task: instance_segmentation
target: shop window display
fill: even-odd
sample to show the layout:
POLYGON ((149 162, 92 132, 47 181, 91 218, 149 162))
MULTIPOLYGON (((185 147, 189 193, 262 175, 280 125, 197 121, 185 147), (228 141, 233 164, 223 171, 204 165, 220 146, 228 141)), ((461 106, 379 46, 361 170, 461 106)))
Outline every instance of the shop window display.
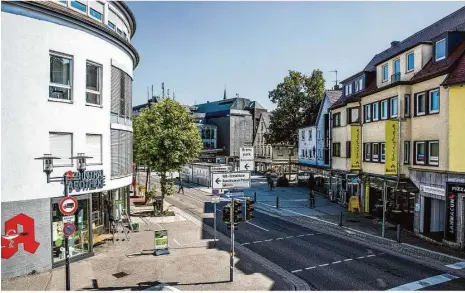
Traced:
MULTIPOLYGON (((76 212, 72 217, 74 217, 74 223, 76 226, 76 232, 69 238, 70 258, 89 253, 90 250, 89 239, 89 214, 88 199, 78 200, 78 208, 76 212)), ((57 202, 52 204, 52 237, 53 261, 54 263, 62 261, 65 259, 65 253, 63 227, 64 225, 63 219, 64 215, 63 216, 59 210, 59 203, 57 202)))

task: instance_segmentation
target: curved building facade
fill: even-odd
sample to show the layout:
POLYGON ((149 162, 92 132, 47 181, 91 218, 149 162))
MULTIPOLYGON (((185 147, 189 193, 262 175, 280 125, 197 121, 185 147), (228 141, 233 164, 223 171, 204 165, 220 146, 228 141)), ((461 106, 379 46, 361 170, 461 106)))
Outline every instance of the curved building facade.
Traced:
POLYGON ((140 57, 130 42, 136 28, 135 17, 124 2, 94 1, 25 2, 2 1, 2 34, 1 141, 2 255, 2 277, 10 277, 47 270, 64 263, 64 244, 63 225, 68 222, 75 224, 76 232, 69 238, 71 260, 92 256, 94 246, 109 230, 110 218, 120 219, 125 217, 132 178, 132 76, 140 57), (57 206, 64 193, 63 182, 47 182, 41 161, 34 158, 49 154, 61 158, 54 161, 52 177, 61 176, 69 170, 77 173, 77 161, 69 158, 82 153, 93 158, 87 160, 87 168, 80 180, 69 184, 68 192, 78 200, 78 209, 72 217, 64 217, 57 206))

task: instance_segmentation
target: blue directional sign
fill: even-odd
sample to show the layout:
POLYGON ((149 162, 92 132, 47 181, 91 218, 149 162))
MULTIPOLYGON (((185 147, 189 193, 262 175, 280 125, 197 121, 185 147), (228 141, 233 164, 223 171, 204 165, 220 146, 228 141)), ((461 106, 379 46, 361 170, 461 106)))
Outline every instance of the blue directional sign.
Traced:
POLYGON ((76 226, 74 224, 70 223, 66 223, 63 228, 63 232, 66 237, 67 237, 74 234, 76 230, 76 226))
POLYGON ((240 191, 238 190, 230 191, 228 190, 224 192, 225 197, 232 198, 237 198, 244 197, 244 193, 241 189, 240 191))

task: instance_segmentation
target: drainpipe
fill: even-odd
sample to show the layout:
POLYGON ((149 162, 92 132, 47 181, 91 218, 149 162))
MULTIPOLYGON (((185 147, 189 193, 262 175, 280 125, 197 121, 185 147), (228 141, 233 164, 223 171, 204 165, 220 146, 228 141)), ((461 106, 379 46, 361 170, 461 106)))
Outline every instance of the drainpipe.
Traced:
MULTIPOLYGON (((362 113, 361 102, 361 98, 359 98, 358 101, 359 109, 359 113, 360 135, 362 147, 361 146, 362 153, 360 158, 361 162, 361 166, 362 166, 363 158, 364 155, 363 150, 363 122, 362 124, 363 118, 362 113)), ((365 188, 362 189, 363 184, 362 185, 362 180, 363 168, 359 168, 361 169, 358 172, 360 177, 358 179, 358 187, 359 193, 358 198, 359 196, 359 202, 362 202, 362 190, 363 190, 364 197, 368 195, 365 194, 365 188)), ((363 200, 363 204, 364 210, 367 210, 365 206, 365 204, 366 200, 363 200)))

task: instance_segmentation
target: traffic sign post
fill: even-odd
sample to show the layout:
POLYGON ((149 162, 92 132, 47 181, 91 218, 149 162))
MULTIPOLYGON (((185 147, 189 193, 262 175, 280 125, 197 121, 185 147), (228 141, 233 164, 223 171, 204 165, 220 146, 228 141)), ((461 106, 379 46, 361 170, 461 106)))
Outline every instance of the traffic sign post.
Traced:
POLYGON ((212 173, 212 189, 223 189, 246 188, 250 188, 251 184, 251 179, 250 172, 238 171, 239 172, 219 173, 212 173))
MULTIPOLYGON (((60 200, 59 207, 60 212, 64 215, 66 216, 73 215, 76 211, 78 207, 78 205, 77 201, 74 197, 70 196, 65 196, 64 198, 60 200)), ((65 189, 67 190, 66 186, 65 189)))
POLYGON ((252 147, 242 147, 244 148, 240 148, 240 157, 239 170, 242 171, 254 171, 254 148, 252 147))
POLYGON ((74 234, 76 230, 76 226, 74 224, 70 223, 66 223, 63 228, 63 232, 66 238, 66 239, 70 236, 74 234))
MULTIPOLYGON (((213 196, 212 198, 212 202, 214 206, 214 242, 216 247, 217 236, 216 238, 216 218, 217 220, 216 212, 217 214, 216 204, 220 202, 220 197, 218 196, 213 196)), ((214 191, 213 193, 215 193, 214 191)))

